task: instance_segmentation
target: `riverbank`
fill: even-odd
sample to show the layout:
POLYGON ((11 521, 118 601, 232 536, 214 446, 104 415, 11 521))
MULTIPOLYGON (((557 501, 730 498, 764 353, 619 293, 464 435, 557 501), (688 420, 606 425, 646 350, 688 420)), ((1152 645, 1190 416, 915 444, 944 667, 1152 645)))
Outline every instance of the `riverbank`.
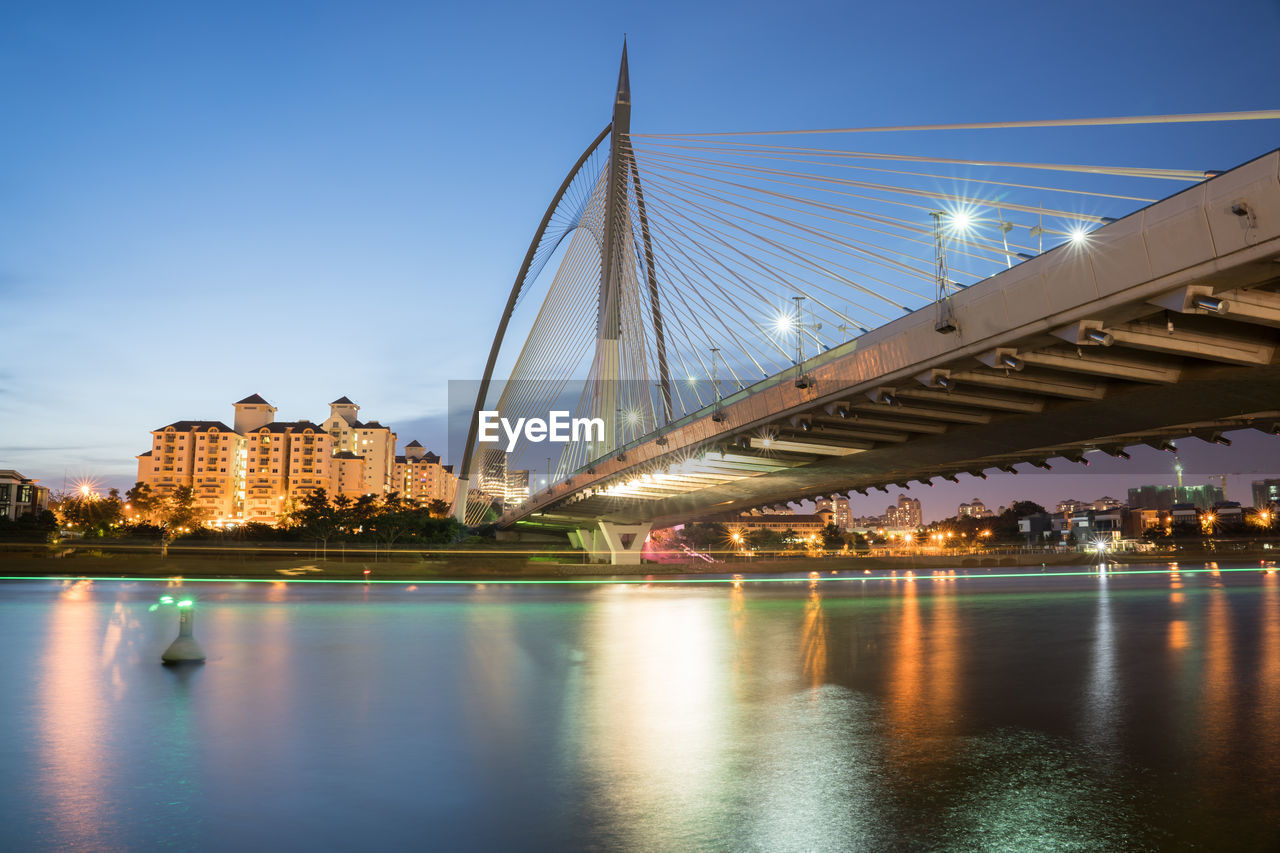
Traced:
MULTIPOLYGON (((591 578, 742 574, 755 575, 807 572, 978 570, 1097 565, 1097 554, 1078 552, 1043 552, 886 556, 840 556, 731 559, 709 563, 704 561, 645 563, 637 568, 585 563, 583 552, 486 550, 316 552, 308 549, 173 547, 163 554, 158 546, 132 547, 88 546, 81 544, 53 546, 9 546, 0 551, 0 575, 12 577, 108 577, 282 580, 458 580, 591 578)), ((1280 558, 1280 549, 1249 548, 1225 550, 1186 550, 1108 555, 1108 562, 1115 565, 1169 563, 1198 564, 1219 561, 1273 563, 1280 558)))

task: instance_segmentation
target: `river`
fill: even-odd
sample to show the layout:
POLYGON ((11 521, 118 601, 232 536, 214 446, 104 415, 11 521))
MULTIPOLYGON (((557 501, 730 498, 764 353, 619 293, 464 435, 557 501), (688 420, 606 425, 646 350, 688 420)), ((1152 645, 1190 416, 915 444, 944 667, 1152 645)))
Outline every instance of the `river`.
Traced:
POLYGON ((7 850, 760 850, 1273 850, 1280 847, 1280 576, 1252 563, 1140 567, 1144 572, 974 570, 916 577, 844 573, 776 582, 529 585, 334 584, 20 580, 0 581, 0 846, 7 850), (170 668, 158 663, 178 624, 174 608, 149 609, 164 592, 196 598, 195 634, 210 658, 204 665, 170 668))

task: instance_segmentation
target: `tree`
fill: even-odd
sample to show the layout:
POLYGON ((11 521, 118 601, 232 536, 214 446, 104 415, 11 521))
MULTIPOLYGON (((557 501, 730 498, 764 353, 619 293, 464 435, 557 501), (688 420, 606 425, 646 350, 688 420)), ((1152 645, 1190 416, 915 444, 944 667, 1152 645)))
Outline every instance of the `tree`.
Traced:
POLYGON ((340 538, 345 538, 345 535, 353 528, 353 501, 348 495, 338 494, 331 501, 334 513, 335 524, 340 538))
POLYGON ((84 536, 99 537, 109 536, 114 534, 122 519, 122 506, 115 489, 112 496, 106 498, 74 492, 61 496, 51 507, 61 524, 65 527, 77 530, 84 536))
POLYGON ((162 525, 170 531, 170 535, 179 528, 197 526, 202 523, 203 513, 201 509, 195 506, 193 489, 188 486, 178 486, 173 492, 166 496, 161 512, 162 525))
POLYGON ((47 509, 37 514, 25 513, 15 521, 11 521, 5 516, 0 516, 0 540, 7 540, 31 542, 49 542, 58 530, 58 521, 56 515, 47 509))
POLYGON ((139 520, 149 522, 154 520, 152 516, 157 507, 157 500, 150 485, 142 482, 136 482, 134 486, 125 492, 125 500, 132 512, 139 520))
POLYGON ((1021 536, 1018 522, 1020 518, 1045 513, 1045 507, 1030 501, 1016 501, 992 521, 991 528, 996 539, 1007 541, 1018 540, 1021 536))
POLYGON ((427 504, 427 511, 432 518, 447 518, 451 513, 452 508, 448 502, 441 499, 434 499, 427 504))
POLYGON ((368 522, 368 527, 378 539, 389 547, 397 540, 406 534, 422 529, 424 523, 427 519, 426 511, 406 505, 397 492, 391 492, 385 497, 368 522))
POLYGON ((825 550, 840 550, 845 544, 844 532, 834 523, 828 523, 823 529, 821 534, 825 550))
POLYGON ((350 523, 353 528, 360 530, 367 528, 377 510, 377 499, 372 494, 365 494, 358 497, 350 509, 350 523))
POLYGON ((328 541, 338 528, 338 517, 330 503, 325 489, 319 488, 305 494, 301 499, 300 506, 294 515, 295 526, 300 527, 308 536, 321 541, 323 547, 327 548, 328 541))
POLYGON ((763 552, 776 552, 782 550, 783 544, 781 535, 775 531, 765 528, 758 528, 749 532, 746 537, 749 545, 755 550, 763 552))
POLYGON ((680 533, 680 538, 687 546, 696 551, 703 552, 723 549, 728 541, 728 533, 724 525, 719 523, 700 523, 694 522, 684 526, 680 533))

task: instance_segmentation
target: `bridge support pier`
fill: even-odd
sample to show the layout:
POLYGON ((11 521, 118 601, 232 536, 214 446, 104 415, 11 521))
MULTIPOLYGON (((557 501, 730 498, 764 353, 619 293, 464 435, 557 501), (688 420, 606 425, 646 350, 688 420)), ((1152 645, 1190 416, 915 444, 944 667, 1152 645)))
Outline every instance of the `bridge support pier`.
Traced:
POLYGON ((596 529, 582 528, 569 533, 570 543, 587 551, 592 562, 608 562, 614 565, 640 565, 643 547, 652 526, 650 523, 630 524, 620 524, 598 520, 596 529))

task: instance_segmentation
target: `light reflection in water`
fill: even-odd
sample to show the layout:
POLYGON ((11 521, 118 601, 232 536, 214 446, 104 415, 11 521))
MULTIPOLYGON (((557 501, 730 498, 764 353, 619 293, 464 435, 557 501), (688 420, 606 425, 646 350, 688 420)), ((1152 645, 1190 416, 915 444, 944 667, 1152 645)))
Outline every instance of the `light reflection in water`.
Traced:
POLYGON ((810 686, 815 688, 821 686, 827 678, 828 649, 827 624, 822 608, 822 597, 816 583, 811 583, 809 596, 806 602, 801 636, 802 668, 810 686))
POLYGON ((1273 570, 1263 574, 1261 620, 1258 639, 1260 643, 1256 711, 1254 726, 1256 740, 1259 745, 1254 759, 1264 767, 1269 766, 1271 779, 1280 775, 1280 576, 1273 570))
POLYGON ((945 760, 947 749, 940 743, 952 730, 959 699, 959 619, 956 613, 953 587, 944 582, 921 583, 909 580, 900 587, 901 609, 892 633, 896 634, 896 645, 890 663, 889 682, 886 686, 886 719, 892 731, 888 749, 890 757, 902 764, 902 770, 910 775, 927 774, 933 762, 945 760), (921 598, 927 593, 930 621, 926 627, 921 598))
POLYGON ((98 672, 104 663, 110 665, 99 612, 90 599, 91 581, 68 582, 51 611, 41 672, 38 739, 43 769, 39 777, 55 838, 66 849, 90 849, 105 827, 110 828, 115 821, 105 796, 109 780, 109 751, 104 730, 104 711, 110 700, 98 672))
POLYGON ((1117 759, 1116 750, 1118 742, 1118 704, 1116 670, 1116 651, 1115 628, 1111 608, 1111 597, 1107 575, 1100 573, 1089 675, 1083 719, 1085 738, 1109 763, 1117 759))
POLYGON ((595 793, 620 837, 617 845, 624 849, 688 849, 699 831, 712 832, 722 818, 725 805, 721 797, 732 735, 731 701, 725 676, 727 660, 722 602, 706 598, 686 598, 667 590, 620 588, 603 592, 604 599, 592 615, 587 644, 594 650, 589 662, 590 675, 581 698, 589 748, 582 756, 595 793))
MULTIPOLYGON (((1191 636, 1189 626, 1182 607, 1185 602, 1182 594, 1176 590, 1181 590, 1183 586, 1181 574, 1174 570, 1170 575, 1170 599, 1171 611, 1175 616, 1169 620, 1168 631, 1168 648, 1174 652, 1181 652, 1187 649, 1191 643, 1191 636)), ((1180 654, 1175 660, 1180 664, 1182 660, 1180 654)))
POLYGON ((1218 778, 1230 771, 1232 738, 1235 722, 1235 706, 1239 700, 1233 664, 1232 629, 1230 609, 1226 591, 1219 586, 1207 591, 1207 614, 1204 626, 1204 666, 1199 678, 1201 730, 1196 738, 1204 766, 1218 778))

